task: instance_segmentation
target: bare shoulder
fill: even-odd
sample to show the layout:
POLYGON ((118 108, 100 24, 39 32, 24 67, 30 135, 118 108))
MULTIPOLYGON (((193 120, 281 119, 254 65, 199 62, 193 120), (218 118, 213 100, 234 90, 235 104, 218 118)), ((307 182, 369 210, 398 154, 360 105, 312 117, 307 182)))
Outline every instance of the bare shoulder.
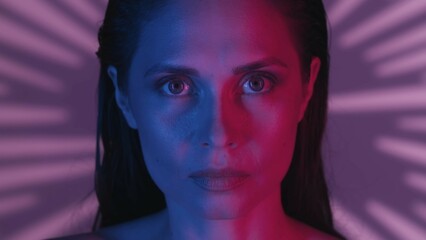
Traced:
POLYGON ((103 228, 99 230, 98 235, 104 237, 100 239, 124 239, 122 240, 131 239, 135 239, 140 238, 149 240, 150 239, 161 239, 162 234, 164 233, 165 221, 164 215, 166 214, 164 210, 157 213, 138 219, 127 222, 109 227, 103 228))

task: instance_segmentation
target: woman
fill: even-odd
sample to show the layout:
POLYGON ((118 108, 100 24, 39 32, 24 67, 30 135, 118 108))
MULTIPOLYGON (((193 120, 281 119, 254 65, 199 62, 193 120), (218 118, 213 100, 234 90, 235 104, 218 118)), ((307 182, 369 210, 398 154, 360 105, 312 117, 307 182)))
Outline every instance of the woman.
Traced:
POLYGON ((101 158, 98 142, 96 177, 96 191, 100 206, 94 229, 102 228, 93 235, 104 238, 138 239, 344 239, 334 228, 320 151, 326 116, 329 60, 326 16, 321 0, 186 0, 174 1, 110 0, 99 36, 100 47, 97 53, 101 64, 99 91, 98 137, 102 138, 104 153, 101 158))

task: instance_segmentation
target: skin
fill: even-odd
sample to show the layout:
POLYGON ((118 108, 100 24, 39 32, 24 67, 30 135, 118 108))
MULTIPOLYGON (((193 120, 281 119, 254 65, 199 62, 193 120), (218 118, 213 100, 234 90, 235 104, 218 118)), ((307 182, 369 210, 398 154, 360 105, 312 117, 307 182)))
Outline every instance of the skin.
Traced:
POLYGON ((145 162, 152 178, 165 195, 168 208, 158 214, 103 232, 111 235, 138 236, 143 232, 150 232, 152 238, 179 240, 184 239, 230 239, 280 239, 284 238, 301 239, 329 239, 326 235, 287 216, 281 206, 280 185, 291 163, 297 128, 312 94, 314 84, 320 65, 319 58, 313 58, 310 67, 310 78, 307 84, 302 83, 299 59, 285 18, 265 1, 249 0, 207 0, 203 1, 184 0, 171 3, 141 30, 139 44, 130 67, 128 88, 122 92, 117 86, 117 68, 109 66, 108 72, 116 88, 115 94, 116 100, 130 127, 138 130, 145 162), (249 176, 243 184, 231 190, 220 192, 209 191, 198 187, 189 176, 192 172, 209 168, 220 169, 229 167, 247 172, 249 176), (147 74, 152 67, 167 63, 193 68, 199 73, 181 74, 162 72, 147 74), (275 59, 273 64, 245 72, 233 73, 235 67, 270 57, 275 59), (176 88, 184 88, 177 94, 168 89, 172 76, 176 88), (264 85, 260 91, 256 91, 250 86, 250 82, 264 85))

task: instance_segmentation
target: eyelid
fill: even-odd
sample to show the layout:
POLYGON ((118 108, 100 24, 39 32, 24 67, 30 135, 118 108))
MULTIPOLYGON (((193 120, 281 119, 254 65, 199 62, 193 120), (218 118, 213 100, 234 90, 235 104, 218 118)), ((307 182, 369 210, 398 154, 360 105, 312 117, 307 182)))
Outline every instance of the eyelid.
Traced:
MULTIPOLYGON (((274 86, 278 82, 277 78, 274 73, 272 73, 265 71, 253 71, 243 75, 242 79, 238 85, 239 90, 237 91, 244 94, 253 95, 263 94, 269 92, 274 86), (248 93, 244 93, 243 88, 244 84, 248 82, 250 78, 246 80, 244 79, 254 75, 260 75, 262 78, 267 80, 271 86, 267 90, 263 90, 259 92, 248 93)), ((194 93, 194 84, 191 78, 185 75, 180 74, 178 75, 170 75, 162 77, 155 83, 156 86, 164 95, 172 97, 184 97, 193 93, 194 93), (166 84, 170 83, 174 79, 180 79, 183 83, 187 85, 189 89, 189 93, 180 95, 178 94, 169 94, 164 92, 163 88, 166 84)))
POLYGON ((170 75, 160 78, 155 84, 161 93, 167 96, 174 97, 184 97, 192 93, 194 91, 191 89, 194 85, 189 77, 182 75, 170 75), (164 87, 168 84, 175 79, 177 79, 181 81, 182 83, 188 85, 186 86, 189 86, 184 89, 189 89, 189 93, 187 94, 169 94, 165 92, 164 93, 163 87, 164 87), (184 79, 186 78, 187 80, 184 79))
POLYGON ((240 84, 241 89, 240 91, 245 94, 251 95, 255 95, 262 94, 269 92, 274 86, 277 82, 276 76, 273 74, 268 72, 262 71, 253 71, 255 72, 251 72, 244 75, 240 84), (270 83, 270 88, 264 91, 263 90, 259 92, 248 93, 244 93, 242 88, 243 88, 245 84, 249 82, 250 78, 246 79, 248 80, 243 80, 250 76, 254 76, 252 75, 259 75, 263 77, 264 80, 266 78, 270 83))

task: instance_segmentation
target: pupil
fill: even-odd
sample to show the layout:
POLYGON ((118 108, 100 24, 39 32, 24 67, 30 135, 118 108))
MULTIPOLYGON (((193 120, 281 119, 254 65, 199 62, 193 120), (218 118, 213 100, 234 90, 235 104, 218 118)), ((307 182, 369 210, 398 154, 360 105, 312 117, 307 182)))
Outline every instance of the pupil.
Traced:
POLYGON ((263 89, 264 84, 262 80, 258 78, 254 78, 256 79, 252 81, 250 81, 250 88, 255 91, 259 91, 263 89))
POLYGON ((177 94, 183 91, 183 85, 182 83, 177 81, 174 81, 169 84, 169 89, 171 93, 176 94, 177 94))

